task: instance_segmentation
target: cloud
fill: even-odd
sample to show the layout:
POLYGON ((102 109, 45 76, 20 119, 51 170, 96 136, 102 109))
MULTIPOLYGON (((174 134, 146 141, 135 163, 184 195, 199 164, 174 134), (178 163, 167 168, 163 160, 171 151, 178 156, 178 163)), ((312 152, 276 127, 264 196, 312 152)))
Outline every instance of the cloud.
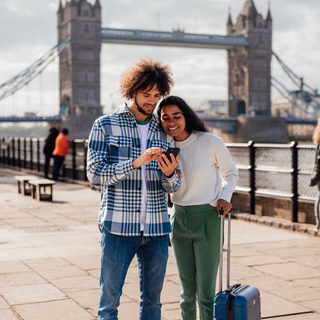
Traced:
MULTIPOLYGON (((149 56, 169 64, 174 72, 175 86, 171 92, 180 95, 195 106, 207 99, 227 99, 227 67, 226 52, 219 50, 171 48, 125 45, 103 44, 101 54, 101 102, 109 110, 112 104, 119 105, 123 100, 118 91, 120 74, 142 56, 149 56)), ((229 8, 234 22, 244 6, 245 0, 223 0, 219 1, 209 0, 163 0, 158 2, 141 0, 100 0, 102 7, 102 27, 170 31, 179 27, 189 33, 226 34, 226 25, 229 8)), ((0 0, 0 7, 0 80, 0 84, 27 67, 57 43, 56 14, 60 0, 0 0)), ((320 50, 319 36, 320 32, 320 8, 318 0, 279 0, 271 2, 271 12, 273 19, 273 49, 285 62, 292 69, 312 86, 320 88, 318 73, 320 66, 319 54, 320 50)), ((45 106, 40 108, 40 95, 39 91, 41 80, 37 80, 15 98, 0 103, 0 115, 2 111, 1 107, 4 103, 7 113, 13 104, 15 112, 23 112, 26 107, 26 100, 32 101, 28 95, 34 97, 31 108, 49 113, 58 111, 58 106, 54 107, 54 100, 58 101, 58 84, 57 61, 55 65, 42 74, 42 85, 45 106), (54 97, 54 88, 56 88, 56 97, 54 97)), ((290 86, 286 76, 274 59, 272 59, 272 73, 277 78, 290 86)), ((257 10, 266 18, 268 7, 268 0, 254 0, 257 10)))

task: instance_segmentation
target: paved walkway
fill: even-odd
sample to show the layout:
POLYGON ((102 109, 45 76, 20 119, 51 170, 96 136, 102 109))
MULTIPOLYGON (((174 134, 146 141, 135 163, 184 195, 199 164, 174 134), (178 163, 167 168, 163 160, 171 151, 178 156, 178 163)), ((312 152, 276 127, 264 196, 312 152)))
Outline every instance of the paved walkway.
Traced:
MULTIPOLYGON (((59 182, 54 187, 53 202, 39 202, 28 197, 17 194, 17 187, 13 176, 24 173, 0 168, 0 320, 22 320, 87 320, 96 319, 97 306, 99 294, 99 280, 100 234, 96 225, 96 219, 100 198, 100 193, 82 185, 59 182)), ((241 220, 232 220, 232 260, 231 271, 232 283, 249 284, 260 288, 262 303, 262 318, 290 320, 320 320, 320 237, 318 237, 241 220)), ((162 320, 173 320, 180 319, 179 304, 179 282, 171 248, 170 255, 162 297, 163 309, 162 320)), ((139 297, 137 267, 135 260, 129 270, 121 302, 119 313, 119 320, 138 319, 138 309, 139 297)))

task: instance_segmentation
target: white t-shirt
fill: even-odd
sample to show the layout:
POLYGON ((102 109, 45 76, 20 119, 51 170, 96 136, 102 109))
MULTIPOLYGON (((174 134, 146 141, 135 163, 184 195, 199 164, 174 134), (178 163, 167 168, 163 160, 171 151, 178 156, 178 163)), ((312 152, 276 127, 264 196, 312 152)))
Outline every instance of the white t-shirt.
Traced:
MULTIPOLYGON (((147 185, 146 166, 142 164, 141 168, 142 172, 142 187, 141 189, 142 193, 141 214, 140 223, 141 227, 140 231, 144 231, 144 229, 146 218, 147 198, 147 185)), ((141 155, 147 148, 147 138, 149 127, 149 122, 146 124, 139 124, 137 123, 138 130, 139 130, 140 139, 141 151, 141 155)))

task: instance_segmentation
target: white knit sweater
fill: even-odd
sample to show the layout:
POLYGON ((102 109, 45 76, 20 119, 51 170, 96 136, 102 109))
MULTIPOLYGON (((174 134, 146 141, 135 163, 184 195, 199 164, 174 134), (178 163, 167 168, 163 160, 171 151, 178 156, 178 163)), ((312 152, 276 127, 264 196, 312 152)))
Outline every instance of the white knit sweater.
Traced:
POLYGON ((182 181, 180 189, 176 192, 171 194, 171 198, 173 203, 184 206, 191 205, 209 204, 216 207, 217 200, 222 199, 230 202, 232 194, 235 188, 238 175, 238 171, 234 164, 228 151, 222 139, 213 134, 205 132, 194 132, 185 140, 180 142, 176 141, 175 146, 181 149, 178 157, 180 160, 180 167, 182 171, 182 181))

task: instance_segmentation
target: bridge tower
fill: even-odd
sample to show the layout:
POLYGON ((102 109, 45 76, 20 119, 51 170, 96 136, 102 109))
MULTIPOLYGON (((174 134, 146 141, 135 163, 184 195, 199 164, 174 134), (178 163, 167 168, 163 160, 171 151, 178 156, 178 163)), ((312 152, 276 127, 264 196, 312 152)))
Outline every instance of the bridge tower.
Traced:
POLYGON ((59 65, 60 75, 60 114, 63 120, 63 125, 68 127, 71 136, 75 138, 86 138, 90 131, 93 121, 102 114, 102 107, 100 104, 100 62, 101 40, 101 6, 99 0, 95 0, 95 4, 91 4, 86 0, 72 0, 68 2, 63 6, 60 0, 59 7, 57 14, 58 24, 58 43, 61 43, 70 38, 70 43, 60 55, 59 65))
POLYGON ((227 35, 242 35, 248 38, 249 47, 237 47, 228 51, 227 55, 228 65, 228 110, 229 116, 234 117, 240 115, 270 115, 271 110, 270 80, 271 70, 270 66, 272 53, 272 19, 269 7, 265 20, 257 11, 253 0, 246 0, 242 11, 239 15, 235 24, 232 23, 231 13, 229 13, 227 24, 227 35))

